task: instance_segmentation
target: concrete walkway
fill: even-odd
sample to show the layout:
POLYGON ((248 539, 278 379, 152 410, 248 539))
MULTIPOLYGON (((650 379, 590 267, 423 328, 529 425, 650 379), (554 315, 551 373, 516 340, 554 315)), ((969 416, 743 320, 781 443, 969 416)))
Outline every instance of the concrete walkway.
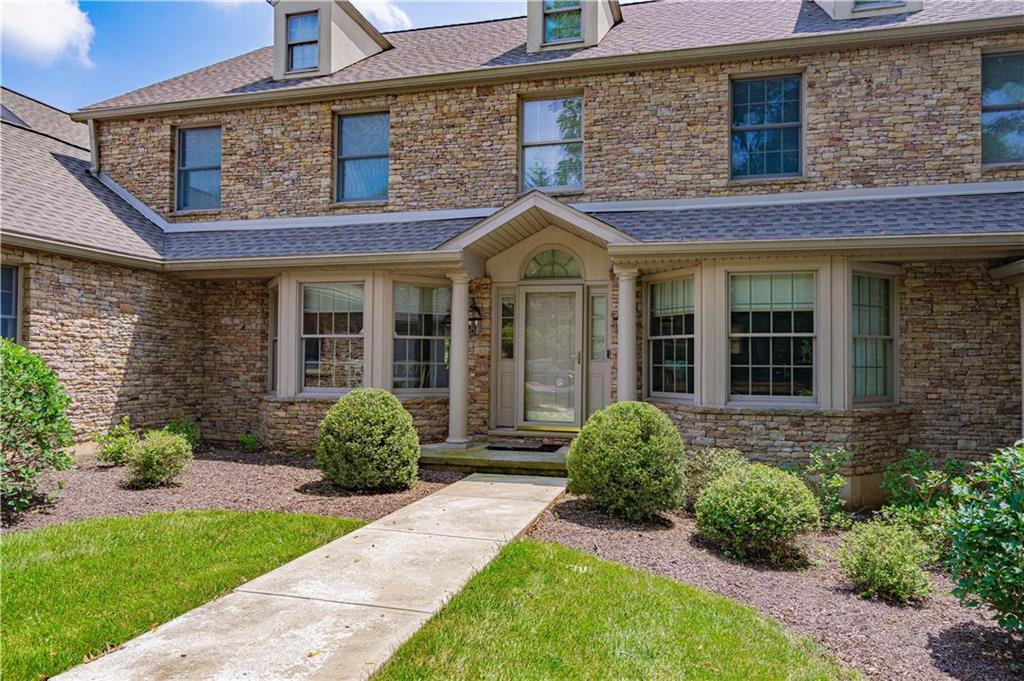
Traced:
POLYGON ((564 478, 474 474, 247 583, 226 596, 199 607, 131 641, 121 649, 55 677, 63 680, 260 679, 363 679, 374 671, 497 554, 501 547, 522 532, 564 491, 564 478))

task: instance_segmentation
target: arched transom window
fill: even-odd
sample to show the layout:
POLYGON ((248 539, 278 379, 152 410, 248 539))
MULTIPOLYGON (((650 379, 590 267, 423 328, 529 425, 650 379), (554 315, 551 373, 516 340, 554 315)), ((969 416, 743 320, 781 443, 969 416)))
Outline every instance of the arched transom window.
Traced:
POLYGON ((557 249, 549 249, 539 253, 530 260, 525 269, 523 279, 529 279, 581 278, 582 274, 580 262, 573 255, 557 249))

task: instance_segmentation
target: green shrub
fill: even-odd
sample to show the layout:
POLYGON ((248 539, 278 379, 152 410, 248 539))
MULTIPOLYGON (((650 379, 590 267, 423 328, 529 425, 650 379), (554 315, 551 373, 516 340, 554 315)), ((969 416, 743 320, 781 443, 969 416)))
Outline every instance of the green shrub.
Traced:
POLYGON ((633 520, 649 518, 660 512, 677 508, 681 500, 683 443, 679 432, 667 416, 653 405, 640 402, 616 402, 591 416, 571 445, 566 461, 569 480, 569 492, 581 495, 607 512, 633 520))
POLYGON ((873 521, 856 525, 845 537, 840 552, 840 565, 846 577, 864 598, 878 597, 900 603, 904 603, 925 597, 931 590, 930 580, 923 567, 929 556, 928 547, 920 540, 912 529, 904 524, 873 521))
POLYGON ((252 453, 262 449, 263 445, 257 435, 247 433, 240 436, 238 440, 244 451, 248 453, 252 453))
POLYGON ((192 446, 185 436, 163 430, 152 430, 147 432, 142 440, 133 450, 127 462, 129 480, 135 487, 150 488, 168 485, 188 467, 193 457, 192 446))
POLYGON ((742 559, 751 558, 765 558, 773 562, 784 562, 795 555, 793 540, 800 534, 817 528, 819 520, 818 506, 813 494, 797 475, 763 464, 750 464, 729 471, 710 484, 698 498, 696 505, 697 528, 702 536, 729 555, 742 559))
POLYGON ((130 456, 132 451, 139 443, 139 438, 137 434, 131 427, 128 415, 124 416, 119 423, 104 435, 97 437, 100 448, 96 456, 98 462, 114 465, 124 465, 130 456))
POLYGON ((975 608, 983 603, 996 612, 998 624, 1009 630, 1024 631, 1024 441, 1018 441, 1014 446, 998 451, 989 463, 979 464, 964 484, 958 484, 954 491, 957 507, 950 522, 951 546, 948 563, 957 586, 953 590, 965 605, 975 608))
POLYGON ((411 416, 394 395, 383 389, 355 389, 341 398, 328 412, 320 425, 316 455, 316 459, 326 480, 343 489, 370 490, 408 488, 417 480, 420 447, 411 416))
POLYGON ((749 464, 748 460, 740 451, 733 449, 705 448, 698 449, 688 449, 684 454, 682 466, 682 507, 686 510, 692 512, 700 493, 712 482, 726 472, 736 467, 749 464))
POLYGON ((810 462, 801 469, 797 464, 787 469, 799 475, 818 500, 822 528, 830 530, 848 529, 851 524, 850 514, 846 512, 845 501, 841 496, 841 491, 847 480, 839 471, 851 458, 849 453, 841 447, 831 451, 827 451, 815 444, 810 455, 810 462))
POLYGON ((188 442, 193 449, 199 444, 201 437, 200 427, 191 420, 191 418, 186 416, 181 418, 173 419, 162 429, 170 433, 183 436, 188 442))
POLYGON ((953 517, 953 507, 948 499, 940 499, 934 505, 929 507, 908 505, 904 506, 888 505, 881 509, 880 518, 886 522, 904 525, 913 531, 921 541, 925 542, 929 552, 929 564, 940 565, 947 559, 951 545, 951 540, 949 527, 953 517))
POLYGON ((4 511, 22 511, 33 503, 51 497, 44 490, 40 477, 44 471, 69 469, 73 462, 66 449, 73 441, 72 430, 65 413, 70 400, 53 371, 36 355, 19 345, 0 338, 0 448, 3 456, 0 465, 0 497, 4 511))
POLYGON ((964 462, 954 458, 948 458, 941 463, 936 456, 926 451, 913 449, 908 449, 906 457, 888 466, 884 472, 881 486, 886 498, 887 504, 897 505, 932 506, 941 498, 949 495, 954 480, 964 473, 964 462))

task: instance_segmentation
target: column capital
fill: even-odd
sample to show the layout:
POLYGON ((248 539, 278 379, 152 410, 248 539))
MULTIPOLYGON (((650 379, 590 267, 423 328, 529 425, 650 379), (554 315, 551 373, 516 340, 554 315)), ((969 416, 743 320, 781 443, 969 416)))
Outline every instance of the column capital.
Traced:
POLYGON ((446 273, 448 278, 454 283, 468 283, 471 278, 469 273, 464 271, 451 271, 446 273))
POLYGON ((617 279, 636 279, 639 275, 639 268, 633 267, 626 267, 614 266, 613 271, 617 279))

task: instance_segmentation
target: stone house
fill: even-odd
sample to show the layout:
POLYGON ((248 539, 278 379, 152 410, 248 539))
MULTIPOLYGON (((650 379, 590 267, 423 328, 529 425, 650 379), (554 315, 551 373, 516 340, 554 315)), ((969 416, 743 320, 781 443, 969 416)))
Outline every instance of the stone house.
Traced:
POLYGON ((735 446, 757 460, 801 459, 815 443, 853 448, 851 497, 871 500, 883 467, 910 446, 967 457, 983 455, 1021 435, 1021 286, 1024 273, 1024 19, 1019 2, 784 0, 769 3, 528 0, 526 17, 381 34, 349 2, 298 0, 273 5, 274 45, 82 109, 71 116, 88 130, 89 143, 42 131, 5 91, 3 137, 3 330, 55 365, 73 397, 72 419, 83 441, 127 413, 140 426, 184 415, 198 419, 207 438, 230 440, 251 432, 276 448, 309 448, 324 410, 342 393, 359 385, 393 389, 413 415, 423 441, 462 446, 474 439, 565 435, 610 401, 642 398, 668 412, 689 445, 735 446))

